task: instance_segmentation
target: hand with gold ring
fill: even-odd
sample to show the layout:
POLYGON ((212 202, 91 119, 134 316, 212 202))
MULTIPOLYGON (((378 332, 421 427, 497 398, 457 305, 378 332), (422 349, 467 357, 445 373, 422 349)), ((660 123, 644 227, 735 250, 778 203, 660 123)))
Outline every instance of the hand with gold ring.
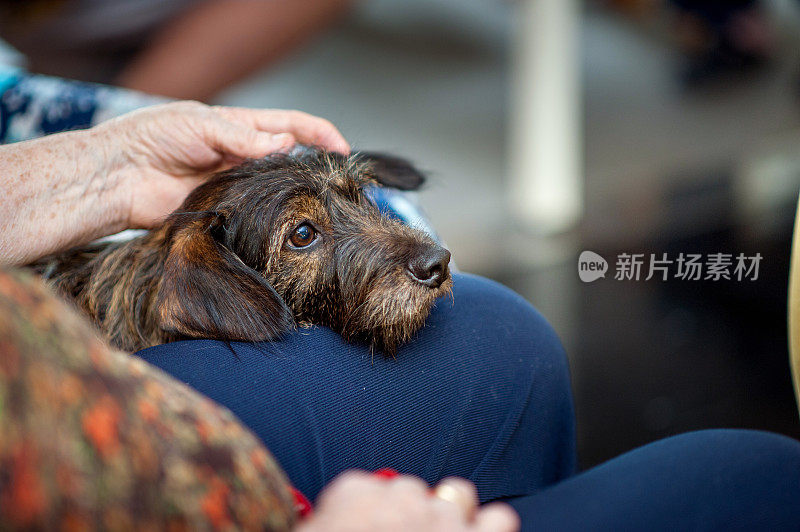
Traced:
POLYGON ((453 477, 442 480, 431 491, 424 481, 416 477, 403 475, 383 480, 363 471, 348 471, 333 480, 319 496, 314 514, 298 525, 297 530, 304 532, 329 531, 403 531, 412 530, 416 532, 512 532, 519 529, 519 518, 509 505, 495 502, 479 507, 476 487, 467 480, 453 477))

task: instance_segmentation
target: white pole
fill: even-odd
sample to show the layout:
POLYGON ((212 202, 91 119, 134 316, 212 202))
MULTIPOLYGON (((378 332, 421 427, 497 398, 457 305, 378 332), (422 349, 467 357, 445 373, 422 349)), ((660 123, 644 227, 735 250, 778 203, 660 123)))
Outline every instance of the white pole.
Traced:
POLYGON ((519 3, 512 66, 512 89, 510 127, 510 173, 509 189, 511 210, 529 231, 545 235, 557 234, 570 230, 580 221, 583 213, 583 193, 580 64, 579 48, 580 8, 578 0, 524 0, 519 3))

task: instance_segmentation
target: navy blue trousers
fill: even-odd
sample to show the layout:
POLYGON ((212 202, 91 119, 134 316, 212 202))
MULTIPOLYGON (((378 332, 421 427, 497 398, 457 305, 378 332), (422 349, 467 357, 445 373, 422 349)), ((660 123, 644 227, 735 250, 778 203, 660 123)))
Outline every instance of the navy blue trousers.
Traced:
POLYGON ((512 501, 527 529, 655 529, 772 526, 793 526, 800 522, 800 444, 788 438, 750 431, 706 431, 672 438, 646 446, 576 476, 574 416, 566 357, 556 334, 537 311, 512 291, 482 278, 456 274, 453 299, 440 299, 417 338, 399 350, 396 360, 371 354, 366 346, 345 343, 338 335, 323 327, 298 330, 280 341, 261 344, 226 344, 205 340, 177 342, 144 350, 137 354, 230 409, 265 442, 297 488, 314 500, 325 484, 347 468, 374 470, 385 467, 422 477, 431 484, 450 474, 468 478, 476 484, 482 502, 502 498, 512 501))

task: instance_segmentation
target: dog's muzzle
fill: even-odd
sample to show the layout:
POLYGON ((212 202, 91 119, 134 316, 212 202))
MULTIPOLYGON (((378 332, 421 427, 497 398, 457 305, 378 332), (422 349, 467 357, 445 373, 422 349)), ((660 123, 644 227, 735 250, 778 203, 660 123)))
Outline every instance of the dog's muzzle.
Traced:
POLYGON ((446 249, 440 246, 434 244, 427 247, 407 264, 407 270, 413 280, 429 288, 437 288, 445 282, 449 276, 449 264, 451 256, 450 252, 446 249))

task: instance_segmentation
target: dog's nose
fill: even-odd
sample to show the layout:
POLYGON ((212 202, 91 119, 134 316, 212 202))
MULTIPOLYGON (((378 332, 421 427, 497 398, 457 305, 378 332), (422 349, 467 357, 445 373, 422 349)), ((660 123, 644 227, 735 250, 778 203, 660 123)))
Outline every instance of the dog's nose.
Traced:
POLYGON ((408 269, 413 279, 422 284, 431 288, 437 288, 447 279, 448 267, 451 255, 449 251, 442 247, 433 245, 408 263, 408 269))

